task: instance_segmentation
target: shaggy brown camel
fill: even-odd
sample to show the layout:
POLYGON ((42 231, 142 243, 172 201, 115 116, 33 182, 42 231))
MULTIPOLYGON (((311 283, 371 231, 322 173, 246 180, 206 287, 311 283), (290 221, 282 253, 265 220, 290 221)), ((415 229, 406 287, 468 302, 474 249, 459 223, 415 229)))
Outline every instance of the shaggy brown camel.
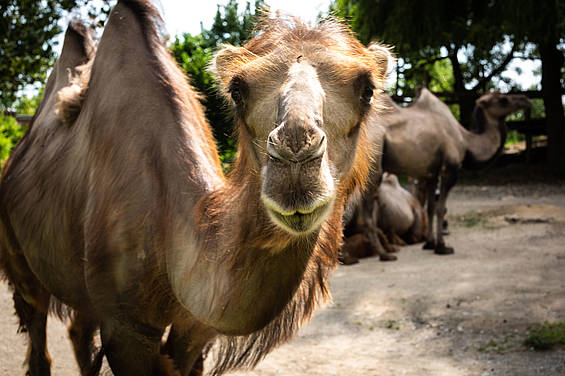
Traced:
POLYGON ((327 274, 335 267, 342 234, 342 218, 346 197, 367 179, 371 152, 365 128, 368 117, 376 117, 389 53, 385 48, 365 49, 344 26, 330 20, 312 28, 293 18, 265 19, 257 36, 242 47, 227 46, 217 53, 214 66, 222 88, 235 111, 239 153, 230 177, 224 178, 210 129, 197 98, 159 38, 156 23, 161 19, 149 0, 121 0, 113 9, 90 67, 77 68, 93 53, 92 43, 82 27, 74 25, 67 32, 64 49, 52 73, 34 121, 7 164, 0 187, 0 259, 3 272, 13 288, 16 312, 30 340, 28 364, 30 375, 50 375, 50 360, 46 346, 46 320, 49 307, 64 316, 63 304, 73 311, 70 333, 82 374, 97 374, 103 353, 115 375, 201 375, 203 358, 213 347, 214 375, 236 368, 251 368, 276 346, 291 338, 319 302, 328 297, 327 274), (102 348, 92 359, 92 335, 99 326, 102 348), (68 71, 82 74, 69 87, 68 71), (170 331, 164 345, 160 340, 169 325, 170 331))
POLYGON ((422 206, 416 197, 400 185, 396 175, 389 173, 384 173, 382 181, 378 189, 377 197, 378 211, 378 226, 385 234, 391 243, 399 245, 413 244, 419 242, 424 241, 427 234, 428 226, 426 215, 422 206))
POLYGON ((424 249, 435 249, 436 254, 453 254, 453 248, 446 246, 443 239, 442 226, 446 211, 446 202, 449 191, 455 184, 458 170, 461 166, 477 168, 486 165, 502 151, 507 133, 504 120, 506 116, 520 109, 529 107, 531 103, 528 98, 522 95, 507 95, 496 92, 484 94, 477 100, 474 112, 472 129, 476 129, 478 133, 468 131, 459 124, 446 105, 426 89, 422 89, 419 98, 411 107, 403 108, 397 105, 389 98, 386 112, 377 119, 386 129, 386 133, 383 154, 383 170, 402 176, 410 176, 419 179, 421 193, 427 203, 428 232, 424 249), (439 197, 436 203, 435 194, 439 182, 439 197), (436 238, 434 234, 434 215, 436 219, 436 238))

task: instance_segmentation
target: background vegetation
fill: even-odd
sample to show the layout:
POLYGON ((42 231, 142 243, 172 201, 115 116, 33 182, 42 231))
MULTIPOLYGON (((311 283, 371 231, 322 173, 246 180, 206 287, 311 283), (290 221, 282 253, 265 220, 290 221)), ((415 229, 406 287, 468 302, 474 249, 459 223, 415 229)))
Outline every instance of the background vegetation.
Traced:
MULTIPOLYGON (((475 99, 486 91, 503 87, 513 89, 543 89, 543 97, 535 100, 531 116, 546 118, 548 141, 547 163, 557 172, 565 172, 565 117, 562 104, 563 84, 565 76, 564 62, 565 38, 565 0, 547 0, 542 3, 532 0, 464 0, 456 2, 448 0, 431 0, 423 2, 418 0, 333 0, 328 12, 347 20, 363 43, 379 40, 394 46, 399 61, 394 73, 396 80, 390 92, 395 96, 414 96, 417 87, 426 86, 447 102, 458 119, 465 125, 469 122, 475 99), (523 88, 503 74, 513 60, 518 59, 539 59, 541 63, 541 87, 523 88)), ((17 108, 18 113, 31 113, 38 102, 38 98, 27 98, 21 94, 21 89, 31 84, 41 85, 54 61, 54 37, 62 31, 56 22, 73 9, 79 9, 78 13, 90 16, 94 27, 102 25, 109 11, 112 0, 99 1, 97 8, 86 0, 47 0, 40 3, 20 0, 11 0, 2 10, 0 56, 0 108, 17 108)), ((214 51, 223 43, 240 45, 251 36, 259 10, 268 6, 267 2, 259 0, 241 10, 236 0, 228 0, 225 4, 219 5, 211 29, 202 29, 198 35, 184 34, 175 36, 168 41, 172 55, 186 72, 194 87, 203 93, 207 116, 212 126, 225 162, 229 161, 235 153, 229 114, 223 99, 219 96, 212 76, 206 69, 214 51)), ((519 140, 519 135, 514 134, 510 140, 519 140)))

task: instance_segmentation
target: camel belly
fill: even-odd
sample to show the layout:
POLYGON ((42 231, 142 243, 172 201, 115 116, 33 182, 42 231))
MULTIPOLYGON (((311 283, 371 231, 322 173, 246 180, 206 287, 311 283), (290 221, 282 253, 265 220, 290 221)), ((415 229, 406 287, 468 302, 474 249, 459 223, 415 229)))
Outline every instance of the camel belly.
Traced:
MULTIPOLYGON (((61 242, 40 241, 39 239, 29 237, 24 240, 19 240, 22 249, 21 251, 34 275, 48 291, 60 301, 76 309, 79 309, 90 306, 88 296, 84 281, 82 256, 81 258, 77 251, 67 247, 61 247, 53 248, 48 245, 55 244, 60 244, 61 242)), ((20 233, 17 239, 23 239, 20 233)), ((65 236, 61 233, 61 237, 65 236)))
POLYGON ((419 178, 429 177, 437 171, 442 159, 442 154, 439 147, 433 148, 429 147, 425 148, 418 143, 409 142, 405 145, 400 142, 393 142, 387 139, 386 141, 382 159, 383 170, 401 176, 421 177, 419 178))

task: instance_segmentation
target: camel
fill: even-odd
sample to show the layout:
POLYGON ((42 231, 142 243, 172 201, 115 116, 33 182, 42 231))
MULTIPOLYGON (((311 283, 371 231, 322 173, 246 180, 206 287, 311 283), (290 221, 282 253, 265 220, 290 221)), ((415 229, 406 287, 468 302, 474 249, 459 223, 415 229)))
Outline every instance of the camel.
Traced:
POLYGON ((507 115, 532 105, 525 95, 510 95, 497 92, 486 93, 477 99, 474 111, 472 128, 476 133, 467 130, 459 124, 447 106, 428 90, 423 88, 416 102, 409 107, 403 108, 395 104, 389 96, 385 104, 388 109, 376 120, 386 128, 383 155, 383 170, 397 175, 417 178, 419 182, 419 191, 418 196, 422 203, 427 202, 428 231, 423 249, 434 249, 436 254, 445 255, 454 253, 453 248, 446 245, 443 238, 442 227, 446 211, 446 201, 450 190, 455 184, 459 167, 479 168, 486 165, 501 153, 506 139, 507 130, 504 120, 507 115), (439 193, 437 201, 434 195, 439 182, 439 193), (437 219, 434 237, 434 215, 437 219))
POLYGON ((428 224, 426 215, 420 203, 413 194, 408 191, 401 186, 396 175, 384 172, 382 181, 378 189, 377 195, 378 211, 378 226, 386 235, 390 243, 398 245, 414 244, 425 240, 427 233, 428 224))
POLYGON ((368 257, 378 255, 381 261, 394 261, 398 258, 391 253, 398 252, 397 245, 413 244, 424 240, 427 233, 427 218, 422 206, 415 196, 402 187, 399 183, 396 175, 388 173, 381 174, 378 161, 373 161, 372 174, 382 178, 375 184, 368 183, 364 192, 358 193, 363 197, 350 199, 353 213, 345 216, 344 243, 341 252, 341 262, 347 265, 357 263, 359 258, 368 257))
POLYGON ((344 224, 344 243, 340 253, 340 262, 345 265, 356 264, 360 258, 378 255, 381 261, 394 261, 398 258, 393 254, 399 250, 391 244, 378 225, 379 214, 378 209, 377 195, 383 174, 381 166, 385 129, 379 122, 374 119, 367 124, 369 139, 373 152, 368 180, 363 189, 357 188, 349 195, 343 220, 344 224))
POLYGON ((82 375, 98 374, 103 355, 115 375, 201 375, 205 355, 213 358, 212 374, 218 375, 232 369, 253 367, 276 346, 290 339, 319 303, 329 298, 328 273, 335 268, 342 235, 342 217, 347 196, 366 182, 372 149, 367 139, 366 124, 378 115, 389 53, 386 48, 362 46, 343 25, 330 20, 311 27, 290 16, 262 20, 258 34, 243 47, 225 46, 216 53, 212 68, 234 113, 239 153, 229 177, 223 175, 213 137, 198 98, 160 40, 160 16, 149 0, 120 0, 112 11, 96 51, 84 27, 74 24, 67 31, 64 48, 51 74, 33 124, 11 155, 0 184, 0 266, 11 286, 20 326, 29 338, 28 375, 50 375, 50 359, 46 345, 46 322, 49 311, 72 319, 69 332, 82 375), (94 350, 93 334, 99 329, 102 349, 94 350))

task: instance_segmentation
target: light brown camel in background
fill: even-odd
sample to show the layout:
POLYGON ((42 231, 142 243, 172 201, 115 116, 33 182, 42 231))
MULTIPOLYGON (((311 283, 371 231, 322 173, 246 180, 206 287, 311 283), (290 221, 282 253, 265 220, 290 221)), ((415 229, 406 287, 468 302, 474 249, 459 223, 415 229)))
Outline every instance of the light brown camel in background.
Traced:
POLYGON ((335 267, 342 234, 342 218, 346 197, 367 179, 370 149, 365 130, 367 118, 376 116, 389 53, 385 48, 365 49, 344 26, 330 20, 312 28, 293 18, 265 19, 257 36, 242 47, 227 46, 217 53, 214 65, 220 84, 235 110, 239 153, 230 177, 223 176, 213 138, 197 98, 160 39, 155 23, 161 19, 149 0, 121 0, 112 11, 92 63, 68 89, 68 72, 88 60, 91 42, 82 28, 70 27, 62 54, 50 77, 34 122, 11 156, 0 186, 0 259, 3 272, 13 288, 16 312, 30 339, 29 375, 50 375, 50 361, 46 346, 46 318, 49 307, 66 305, 73 311, 70 332, 82 374, 97 374, 103 353, 115 375, 200 375, 203 357, 217 339, 214 373, 219 374, 233 368, 253 366, 276 346, 292 337, 301 323, 309 318, 318 302, 328 297, 327 273, 335 267), (102 349, 92 361, 92 334, 100 326, 102 349), (160 341, 167 326, 172 325, 165 344, 160 341), (53 109, 59 92, 58 117, 53 109))
POLYGON ((414 104, 407 108, 399 107, 388 97, 387 109, 377 120, 386 130, 383 154, 383 170, 402 176, 409 176, 417 178, 427 203, 428 229, 424 249, 434 249, 437 254, 453 254, 453 248, 446 246, 443 239, 442 226, 446 211, 446 202, 449 191, 455 184, 458 170, 461 166, 476 167, 484 166, 502 151, 507 133, 504 120, 506 116, 520 109, 528 107, 531 103, 528 98, 522 95, 507 95, 495 92, 485 94, 477 100, 473 116, 473 127, 478 133, 468 131, 459 124, 446 105, 426 89, 422 89, 419 97, 414 104), (436 203, 435 194, 439 182, 439 197, 436 203), (436 239, 433 226, 434 216, 436 216, 436 239))
MULTIPOLYGON (((394 245, 413 244, 425 240, 427 233, 427 217, 422 206, 415 196, 402 187, 394 174, 384 173, 380 182, 373 184, 370 178, 365 190, 359 197, 350 199, 351 213, 345 216, 344 243, 342 248, 340 261, 344 264, 354 264, 360 258, 378 255, 381 261, 393 261, 398 258, 391 253, 397 252, 398 248, 394 245)), ((374 170, 379 172, 378 160, 373 163, 374 170)), ((375 176, 374 172, 369 177, 375 176)))
POLYGON ((399 245, 413 244, 419 242, 424 241, 427 234, 428 226, 426 214, 422 206, 416 197, 400 185, 396 175, 389 173, 384 173, 382 181, 378 189, 377 197, 378 211, 378 226, 385 234, 391 243, 399 245))

